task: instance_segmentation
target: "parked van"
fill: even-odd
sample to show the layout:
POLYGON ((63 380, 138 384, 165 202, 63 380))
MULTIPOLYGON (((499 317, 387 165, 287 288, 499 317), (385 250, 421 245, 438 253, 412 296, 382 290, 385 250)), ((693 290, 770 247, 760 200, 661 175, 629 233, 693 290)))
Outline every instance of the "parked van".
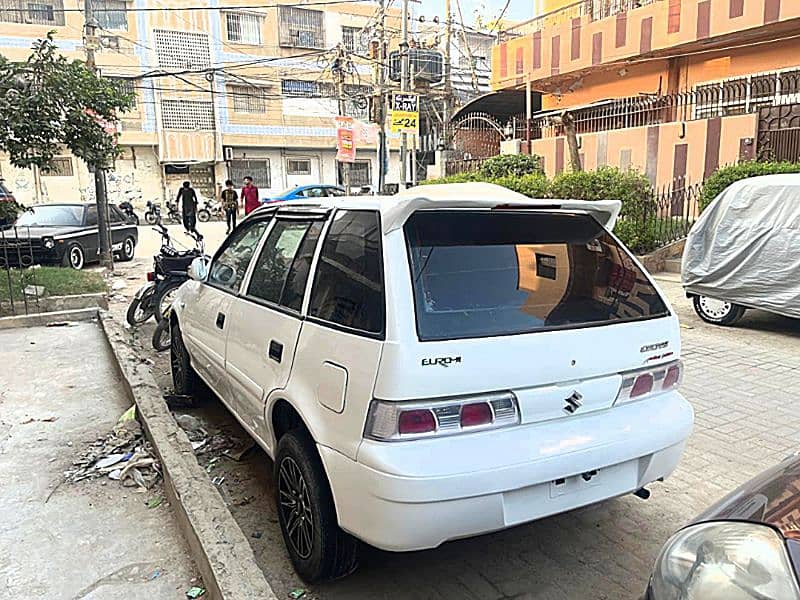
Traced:
POLYGON ((432 549, 447 541, 495 531, 632 492, 669 475, 677 465, 693 423, 693 410, 677 390, 682 378, 678 319, 649 275, 610 231, 621 207, 617 201, 533 200, 488 183, 417 187, 394 197, 326 198, 312 204, 292 203, 258 209, 233 232, 208 265, 199 260, 191 267, 192 280, 179 289, 171 319, 172 371, 176 392, 191 394, 202 379, 274 460, 277 511, 287 548, 295 569, 307 582, 338 577, 355 570, 358 539, 387 551, 432 549))

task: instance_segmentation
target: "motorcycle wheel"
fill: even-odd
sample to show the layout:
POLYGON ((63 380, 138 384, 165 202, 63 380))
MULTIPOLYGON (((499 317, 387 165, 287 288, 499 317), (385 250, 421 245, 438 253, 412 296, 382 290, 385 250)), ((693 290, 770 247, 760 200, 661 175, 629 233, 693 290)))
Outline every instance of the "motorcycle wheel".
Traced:
POLYGON ((147 211, 145 214, 145 219, 147 223, 151 225, 155 225, 158 221, 158 219, 156 215, 151 211, 147 211))
POLYGON ((197 214, 197 217, 200 222, 206 222, 210 221, 211 217, 211 213, 206 209, 200 209, 197 214))
POLYGON ((154 302, 155 316, 158 323, 162 322, 168 314, 169 308, 178 289, 185 281, 181 279, 179 280, 172 280, 165 282, 163 286, 159 290, 154 302))
POLYGON ((169 319, 166 318, 159 322, 154 332, 152 339, 152 345, 155 350, 159 352, 162 352, 170 349, 171 343, 169 319))
POLYGON ((148 296, 141 298, 134 298, 128 308, 126 316, 127 321, 133 328, 149 320, 154 315, 154 308, 148 296))
POLYGON ((140 224, 140 220, 137 214, 134 213, 132 216, 133 216, 135 225, 138 227, 140 224))

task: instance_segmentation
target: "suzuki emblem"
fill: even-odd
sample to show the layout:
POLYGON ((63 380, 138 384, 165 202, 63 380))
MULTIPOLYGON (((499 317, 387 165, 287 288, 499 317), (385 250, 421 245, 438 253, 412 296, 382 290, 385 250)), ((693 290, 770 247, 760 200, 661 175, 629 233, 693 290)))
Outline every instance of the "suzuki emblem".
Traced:
POLYGON ((563 409, 565 413, 572 415, 582 406, 583 402, 582 403, 583 395, 576 390, 569 397, 565 399, 565 405, 563 409))

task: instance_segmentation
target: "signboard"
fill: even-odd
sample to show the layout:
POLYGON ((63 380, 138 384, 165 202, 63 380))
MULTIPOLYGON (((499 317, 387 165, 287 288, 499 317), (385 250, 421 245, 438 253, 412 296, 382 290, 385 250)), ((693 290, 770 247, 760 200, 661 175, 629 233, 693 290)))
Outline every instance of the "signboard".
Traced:
POLYGON ((345 116, 339 116, 335 118, 336 128, 337 150, 336 160, 340 162, 352 163, 355 162, 356 150, 354 130, 354 118, 345 116))
POLYGON ((406 133, 419 134, 419 95, 411 93, 395 93, 392 95, 391 108, 391 115, 390 128, 393 133, 406 133))

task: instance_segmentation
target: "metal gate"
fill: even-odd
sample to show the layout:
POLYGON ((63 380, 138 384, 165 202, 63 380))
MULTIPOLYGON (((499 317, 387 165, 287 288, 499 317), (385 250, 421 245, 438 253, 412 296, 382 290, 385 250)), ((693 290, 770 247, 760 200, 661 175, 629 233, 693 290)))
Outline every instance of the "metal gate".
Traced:
POLYGON ((500 144, 504 137, 502 125, 490 115, 483 113, 472 113, 462 117, 453 123, 453 145, 456 157, 447 163, 446 173, 450 175, 455 173, 476 170, 482 161, 487 158, 498 155, 500 151, 500 144))
POLYGON ((759 112, 758 158, 762 160, 768 160, 800 162, 800 104, 783 105, 761 108, 759 112))

